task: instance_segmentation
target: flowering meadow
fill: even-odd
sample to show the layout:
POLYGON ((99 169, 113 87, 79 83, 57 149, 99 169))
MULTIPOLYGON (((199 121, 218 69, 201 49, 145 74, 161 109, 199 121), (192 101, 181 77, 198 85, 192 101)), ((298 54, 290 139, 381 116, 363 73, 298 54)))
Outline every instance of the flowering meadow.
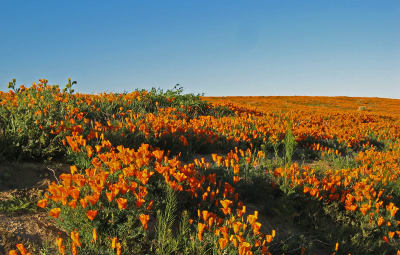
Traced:
POLYGON ((10 92, 0 92, 0 160, 5 161, 63 162, 69 165, 69 169, 55 178, 35 203, 38 211, 45 211, 60 231, 52 243, 30 249, 22 242, 13 244, 14 249, 7 251, 9 255, 24 254, 287 254, 400 254, 400 139, 400 100, 373 98, 325 97, 205 97, 184 93, 180 86, 166 91, 154 89, 121 93, 81 94, 74 91, 75 83, 70 80, 64 89, 49 84, 43 79, 29 87, 17 86, 15 80, 9 83, 10 92))

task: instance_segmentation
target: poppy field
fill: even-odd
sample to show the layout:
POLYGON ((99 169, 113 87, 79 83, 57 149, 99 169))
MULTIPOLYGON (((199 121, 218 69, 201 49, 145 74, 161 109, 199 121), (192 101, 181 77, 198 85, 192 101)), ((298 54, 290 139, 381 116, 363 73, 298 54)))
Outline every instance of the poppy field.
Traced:
POLYGON ((52 181, 34 202, 36 210, 47 214, 59 231, 50 244, 30 245, 22 241, 14 244, 7 254, 239 254, 400 254, 400 100, 377 98, 323 97, 204 97, 192 94, 184 94, 182 88, 177 86, 169 90, 138 90, 122 93, 82 94, 75 91, 76 84, 70 80, 64 88, 49 83, 43 79, 29 87, 17 86, 15 80, 9 83, 10 92, 0 92, 0 161, 61 162, 68 165, 68 171, 55 175, 52 181))

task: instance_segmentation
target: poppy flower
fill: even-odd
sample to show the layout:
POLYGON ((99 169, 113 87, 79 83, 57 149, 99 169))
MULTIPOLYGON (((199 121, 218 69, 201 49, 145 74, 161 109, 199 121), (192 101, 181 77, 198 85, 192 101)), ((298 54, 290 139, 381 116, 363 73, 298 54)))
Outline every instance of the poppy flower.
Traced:
POLYGON ((22 243, 20 243, 16 245, 17 248, 21 254, 22 255, 30 255, 30 252, 29 254, 22 243))
POLYGON ((206 225, 202 223, 198 223, 198 233, 197 235, 199 240, 202 241, 202 237, 204 230, 206 226, 206 225))
POLYGON ((70 166, 70 171, 72 176, 76 171, 77 173, 77 167, 75 165, 71 165, 73 166, 70 166))
POLYGON ((223 207, 222 209, 221 207, 222 212, 226 215, 229 215, 231 213, 231 209, 230 207, 233 202, 231 200, 227 200, 227 199, 225 200, 221 200, 220 202, 223 207))
POLYGON ((233 229, 235 234, 237 234, 239 231, 242 225, 242 223, 237 221, 236 221, 231 225, 233 225, 233 229))
POLYGON ((383 217, 379 217, 377 221, 377 225, 380 226, 385 222, 384 218, 383 217))
POLYGON ((106 196, 109 202, 112 202, 113 198, 114 198, 114 196, 113 192, 106 192, 106 196))
POLYGON ((128 202, 128 200, 124 198, 118 198, 117 200, 116 198, 117 205, 118 203, 118 208, 122 210, 127 208, 128 202))
POLYGON ((272 242, 273 239, 272 235, 266 235, 266 240, 268 243, 272 242))
POLYGON ((152 206, 153 206, 154 200, 151 200, 146 208, 146 210, 151 210, 152 206))
POLYGON ((49 214, 51 217, 58 218, 61 211, 61 209, 59 208, 54 208, 50 210, 49 214))
POLYGON ((88 219, 93 221, 96 216, 97 216, 98 212, 97 210, 88 210, 87 215, 88 219))
POLYGON ((238 249, 239 255, 247 255, 251 248, 251 244, 247 242, 241 242, 239 245, 238 249))
POLYGON ((72 200, 68 203, 68 207, 69 206, 74 209, 76 208, 77 202, 76 200, 72 200))
POLYGON ((149 220, 149 215, 141 214, 139 217, 140 221, 144 228, 145 229, 147 229, 148 225, 147 224, 149 220))
POLYGON ((93 241, 97 241, 98 237, 97 230, 96 228, 93 228, 93 234, 92 232, 93 241))
POLYGON ((59 252, 61 255, 65 255, 65 246, 63 244, 63 239, 60 237, 59 236, 56 240, 57 247, 59 252))
POLYGON ((79 246, 77 247, 81 247, 81 243, 79 239, 79 231, 78 233, 75 229, 75 231, 72 231, 70 235, 72 241, 74 245, 79 246))
POLYGON ((218 242, 221 250, 224 250, 228 243, 228 240, 224 238, 219 238, 218 242))
POLYGON ((71 249, 72 255, 78 255, 77 248, 76 249, 76 244, 74 243, 72 243, 71 249))
POLYGON ((37 204, 38 207, 45 208, 47 205, 47 199, 41 199, 43 200, 39 200, 37 204))
POLYGON ((112 249, 115 249, 117 245, 116 245, 118 241, 118 238, 117 237, 113 237, 112 240, 112 249))
POLYGON ((87 206, 87 201, 84 199, 80 199, 80 203, 83 208, 86 208, 87 206))

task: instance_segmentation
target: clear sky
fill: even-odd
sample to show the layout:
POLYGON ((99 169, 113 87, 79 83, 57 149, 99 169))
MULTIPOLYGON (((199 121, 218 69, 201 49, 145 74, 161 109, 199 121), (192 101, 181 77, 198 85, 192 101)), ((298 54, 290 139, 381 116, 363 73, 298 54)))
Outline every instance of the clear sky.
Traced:
POLYGON ((106 1, 2 0, 0 4, 0 90, 8 92, 7 85, 12 78, 17 78, 17 84, 29 85, 40 78, 48 78, 50 84, 65 85, 68 77, 78 81, 77 91, 87 93, 129 91, 136 88, 171 88, 178 83, 183 86, 185 92, 203 93, 207 96, 260 95, 285 95, 360 96, 400 98, 400 1, 373 0, 344 0, 326 1, 322 0, 262 1, 251 0, 237 1, 233 0, 129 1, 106 1))

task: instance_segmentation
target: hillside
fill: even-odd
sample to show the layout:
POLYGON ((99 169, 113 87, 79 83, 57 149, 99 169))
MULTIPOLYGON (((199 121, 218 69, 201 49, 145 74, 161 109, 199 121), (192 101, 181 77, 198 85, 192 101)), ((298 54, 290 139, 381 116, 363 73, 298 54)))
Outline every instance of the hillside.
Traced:
POLYGON ((137 90, 125 93, 80 94, 74 91, 75 83, 70 81, 64 89, 49 85, 47 80, 41 80, 30 87, 16 87, 15 81, 10 83, 10 92, 0 92, 0 198, 0 253, 23 254, 28 250, 33 254, 158 254, 389 254, 400 253, 400 217, 397 212, 400 201, 400 100, 379 98, 323 97, 203 97, 186 93, 179 87, 169 90, 137 90))

